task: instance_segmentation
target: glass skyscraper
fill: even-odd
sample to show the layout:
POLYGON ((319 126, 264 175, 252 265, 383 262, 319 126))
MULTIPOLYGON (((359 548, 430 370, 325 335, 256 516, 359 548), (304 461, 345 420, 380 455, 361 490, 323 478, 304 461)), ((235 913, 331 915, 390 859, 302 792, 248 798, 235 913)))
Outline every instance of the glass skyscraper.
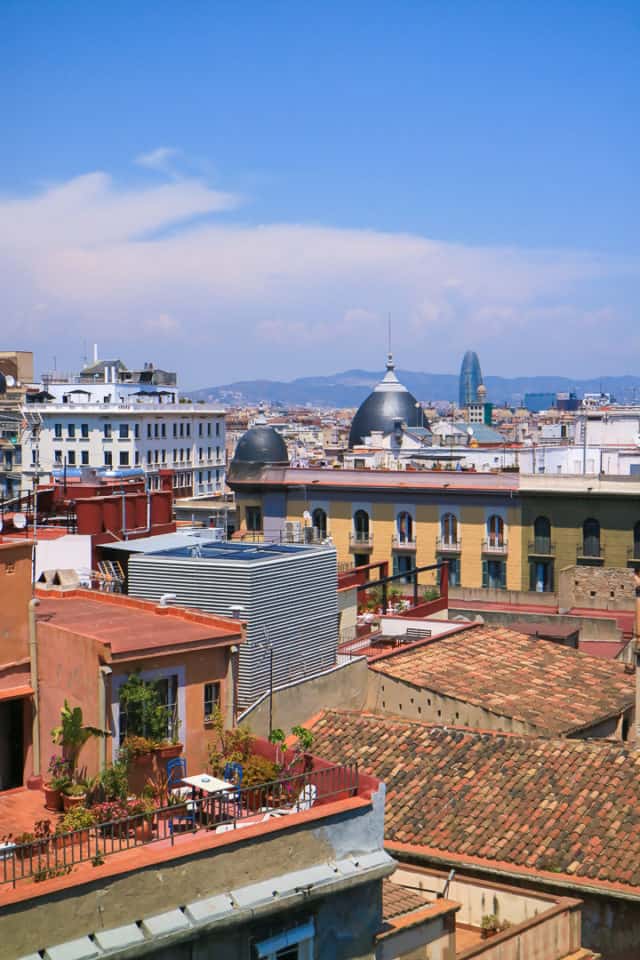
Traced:
POLYGON ((477 354, 472 351, 467 351, 464 355, 460 371, 459 386, 459 405, 462 409, 470 404, 477 402, 477 391, 479 386, 483 383, 481 370, 479 360, 477 354))

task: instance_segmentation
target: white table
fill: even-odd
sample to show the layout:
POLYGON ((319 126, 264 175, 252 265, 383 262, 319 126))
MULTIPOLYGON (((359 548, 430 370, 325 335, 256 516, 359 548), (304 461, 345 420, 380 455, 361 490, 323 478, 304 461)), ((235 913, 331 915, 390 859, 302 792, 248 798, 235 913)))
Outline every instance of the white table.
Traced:
POLYGON ((196 790, 200 790, 206 793, 213 793, 234 788, 234 784, 205 773, 182 778, 182 782, 196 790))

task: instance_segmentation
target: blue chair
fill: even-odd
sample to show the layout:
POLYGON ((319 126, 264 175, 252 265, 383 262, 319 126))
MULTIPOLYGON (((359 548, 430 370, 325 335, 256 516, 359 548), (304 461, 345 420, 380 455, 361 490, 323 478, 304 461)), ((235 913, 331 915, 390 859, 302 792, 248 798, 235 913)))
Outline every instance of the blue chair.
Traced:
POLYGON ((175 824, 187 824, 194 830, 196 823, 195 816, 197 807, 193 801, 193 790, 187 785, 180 785, 180 781, 187 776, 187 770, 186 757, 177 757, 169 760, 167 764, 167 777, 168 793, 186 802, 186 808, 183 812, 177 813, 168 819, 169 831, 173 834, 175 824))
POLYGON ((243 766, 238 762, 228 762, 225 766, 223 776, 226 781, 234 783, 234 787, 225 791, 224 795, 226 800, 230 806, 235 808, 235 813, 236 817, 241 811, 242 807, 242 799, 241 790, 243 775, 243 766))

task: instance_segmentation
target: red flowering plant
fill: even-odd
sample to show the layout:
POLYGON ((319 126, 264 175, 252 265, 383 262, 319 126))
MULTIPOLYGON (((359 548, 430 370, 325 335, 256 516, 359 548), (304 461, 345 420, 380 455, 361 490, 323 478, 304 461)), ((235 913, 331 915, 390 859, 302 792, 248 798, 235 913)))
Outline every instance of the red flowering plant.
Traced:
POLYGON ((50 785, 53 790, 62 790, 70 784, 71 780, 71 771, 69 762, 61 756, 53 754, 50 759, 48 766, 49 781, 50 785))

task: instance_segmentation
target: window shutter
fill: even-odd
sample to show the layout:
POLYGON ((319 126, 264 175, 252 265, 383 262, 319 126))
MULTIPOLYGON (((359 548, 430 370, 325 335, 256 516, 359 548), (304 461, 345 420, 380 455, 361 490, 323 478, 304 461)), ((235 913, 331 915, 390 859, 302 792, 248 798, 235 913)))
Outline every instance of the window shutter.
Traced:
POLYGON ((529 590, 534 593, 536 589, 536 564, 532 560, 529 564, 530 573, 529 590))
POLYGON ((500 585, 502 589, 506 588, 506 562, 502 562, 500 565, 500 585))
POLYGON ((488 588, 489 584, 488 565, 488 561, 483 559, 482 564, 482 584, 483 588, 488 588))

